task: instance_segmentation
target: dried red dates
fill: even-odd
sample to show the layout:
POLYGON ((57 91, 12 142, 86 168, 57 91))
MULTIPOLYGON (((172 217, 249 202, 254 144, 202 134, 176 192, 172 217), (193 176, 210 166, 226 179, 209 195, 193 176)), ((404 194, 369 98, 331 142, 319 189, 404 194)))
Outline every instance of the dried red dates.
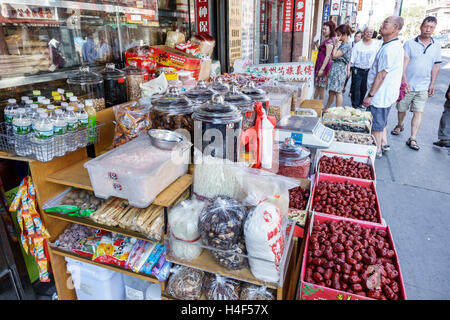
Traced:
POLYGON ((306 210, 307 203, 310 195, 308 190, 306 190, 300 186, 289 190, 289 208, 301 210, 306 210))
POLYGON ((361 162, 355 161, 353 157, 349 158, 345 158, 336 156, 331 157, 325 156, 321 156, 319 163, 319 172, 322 173, 332 174, 341 176, 352 177, 362 179, 372 180, 374 179, 370 165, 361 162))

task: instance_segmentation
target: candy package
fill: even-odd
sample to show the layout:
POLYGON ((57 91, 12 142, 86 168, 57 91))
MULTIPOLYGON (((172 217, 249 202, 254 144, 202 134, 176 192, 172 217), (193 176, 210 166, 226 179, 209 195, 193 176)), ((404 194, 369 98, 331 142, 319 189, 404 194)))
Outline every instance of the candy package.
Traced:
POLYGON ((143 266, 143 267, 138 271, 142 273, 149 274, 150 275, 155 264, 157 263, 165 249, 163 244, 157 244, 152 251, 150 255, 143 266))
POLYGON ((126 262, 133 247, 133 246, 137 239, 133 238, 126 237, 122 235, 117 235, 113 236, 109 235, 104 235, 99 242, 92 260, 96 262, 114 264, 124 268, 126 262))
POLYGON ((124 103, 113 107, 116 121, 115 132, 113 143, 113 147, 116 147, 125 143, 137 137, 142 132, 150 129, 151 125, 149 113, 150 107, 147 105, 142 105, 135 101, 124 103))
POLYGON ((125 265, 125 268, 133 270, 135 272, 139 272, 143 265, 146 261, 148 257, 156 246, 156 244, 142 240, 138 240, 133 247, 130 253, 127 261, 125 265))
POLYGON ((81 238, 76 245, 76 246, 73 250, 74 253, 87 257, 92 258, 96 250, 98 241, 105 235, 109 233, 108 232, 103 230, 98 229, 94 229, 92 234, 87 237, 81 238))

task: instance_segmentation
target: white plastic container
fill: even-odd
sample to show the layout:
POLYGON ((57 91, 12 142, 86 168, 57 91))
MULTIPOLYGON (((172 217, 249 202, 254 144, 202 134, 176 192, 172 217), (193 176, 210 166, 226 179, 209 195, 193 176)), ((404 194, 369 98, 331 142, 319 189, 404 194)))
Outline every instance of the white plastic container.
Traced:
POLYGON ((124 287, 126 300, 161 300, 161 288, 160 284, 151 283, 151 282, 131 276, 127 275, 123 275, 124 287))
POLYGON ((139 137, 112 150, 84 164, 84 166, 88 171, 92 186, 96 197, 107 199, 112 196, 128 200, 130 205, 141 208, 145 208, 149 206, 161 192, 176 180, 187 173, 190 157, 190 143, 182 143, 173 150, 169 151, 160 149, 152 145, 148 134, 144 134, 139 137))
POLYGON ((86 263, 66 257, 65 259, 67 263, 67 270, 71 273, 73 285, 74 285, 78 300, 125 300, 125 292, 123 283, 122 274, 118 272, 86 263))

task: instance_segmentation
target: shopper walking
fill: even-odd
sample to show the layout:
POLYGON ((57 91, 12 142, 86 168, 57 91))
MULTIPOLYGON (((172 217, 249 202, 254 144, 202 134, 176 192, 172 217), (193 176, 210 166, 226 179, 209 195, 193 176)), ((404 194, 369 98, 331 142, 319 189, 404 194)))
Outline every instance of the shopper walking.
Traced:
POLYGON ((411 136, 405 143, 412 149, 418 151, 420 148, 417 142, 417 135, 421 125, 423 112, 428 99, 434 95, 434 88, 437 77, 440 70, 440 65, 442 61, 440 44, 434 41, 432 37, 437 24, 436 18, 431 16, 424 19, 420 28, 420 35, 415 38, 408 41, 404 44, 404 49, 405 53, 404 62, 403 80, 406 84, 406 95, 396 106, 398 113, 398 122, 391 134, 398 135, 405 129, 403 123, 406 116, 406 112, 409 110, 414 113, 411 122, 411 136))
POLYGON ((449 86, 445 96, 446 97, 446 101, 444 105, 444 109, 440 122, 440 124, 438 132, 438 137, 439 141, 432 143, 435 145, 441 147, 445 147, 450 148, 450 84, 449 86))
MULTIPOLYGON (((346 92, 347 84, 349 80, 352 76, 353 67, 352 67, 350 62, 347 66, 347 73, 348 77, 347 77, 344 85, 343 94, 346 92)), ((362 33, 361 31, 357 31, 354 36, 354 40, 351 42, 352 46, 353 49, 357 43, 361 41, 362 37, 362 33)), ((349 96, 351 96, 351 91, 350 89, 349 96)), ((352 80, 351 85, 352 87, 353 82, 352 80)))
POLYGON ((327 88, 329 91, 329 95, 327 103, 324 109, 325 112, 330 107, 334 100, 336 100, 336 106, 342 106, 343 101, 343 97, 342 93, 347 75, 347 66, 350 61, 352 48, 348 38, 350 36, 352 29, 349 25, 340 25, 336 30, 337 41, 333 48, 332 55, 333 63, 331 67, 328 79, 327 88))
POLYGON ((357 108, 362 107, 363 100, 367 91, 367 77, 376 55, 380 47, 378 41, 372 39, 373 33, 374 32, 373 28, 365 27, 363 35, 363 39, 355 45, 353 49, 350 63, 352 75, 351 94, 352 107, 357 108))
POLYGON ((333 21, 328 21, 323 24, 322 32, 322 36, 323 40, 321 44, 318 49, 318 54, 315 66, 314 75, 315 73, 315 90, 314 99, 318 99, 323 100, 325 96, 325 89, 327 84, 329 72, 332 64, 331 55, 333 49, 333 45, 335 40, 335 25, 333 21))
POLYGON ((376 158, 382 158, 382 152, 391 149, 387 143, 387 137, 386 128, 389 111, 398 98, 402 79, 404 54, 403 47, 398 36, 404 24, 403 18, 396 16, 391 16, 385 19, 381 27, 380 32, 384 41, 376 56, 368 75, 368 79, 367 83, 368 93, 362 104, 366 107, 369 107, 373 118, 372 129, 377 145, 377 151, 376 158))

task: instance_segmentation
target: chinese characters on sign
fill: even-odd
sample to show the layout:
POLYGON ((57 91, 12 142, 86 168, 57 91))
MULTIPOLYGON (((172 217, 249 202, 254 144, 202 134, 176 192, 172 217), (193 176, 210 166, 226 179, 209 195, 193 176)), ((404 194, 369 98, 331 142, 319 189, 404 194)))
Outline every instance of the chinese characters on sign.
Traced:
POLYGON ((208 0, 196 0, 196 8, 197 31, 198 34, 209 34, 210 32, 209 19, 209 7, 208 0))
POLYGON ((265 64, 255 65, 249 66, 250 70, 260 72, 264 74, 270 75, 271 77, 288 81, 310 82, 313 78, 313 62, 295 62, 291 63, 287 63, 265 64))
POLYGON ((242 38, 241 29, 242 7, 242 0, 229 0, 229 7, 228 5, 229 11, 229 62, 230 66, 233 66, 235 60, 242 58, 242 38))
POLYGON ((284 2, 283 21, 283 32, 292 32, 292 23, 294 10, 293 6, 294 4, 294 0, 287 0, 284 2))
POLYGON ((304 30, 305 10, 305 4, 306 0, 296 0, 295 3, 295 10, 294 27, 294 31, 297 32, 303 32, 304 30))
POLYGON ((324 22, 329 21, 330 11, 330 4, 324 4, 323 20, 324 22))

